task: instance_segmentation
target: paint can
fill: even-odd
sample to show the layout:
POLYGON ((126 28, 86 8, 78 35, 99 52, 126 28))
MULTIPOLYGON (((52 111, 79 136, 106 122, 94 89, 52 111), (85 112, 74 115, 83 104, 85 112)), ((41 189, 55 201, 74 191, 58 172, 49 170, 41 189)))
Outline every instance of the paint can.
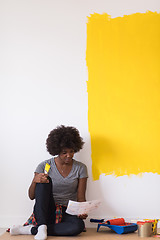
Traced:
POLYGON ((143 220, 152 221, 152 231, 153 235, 156 235, 157 233, 157 226, 159 219, 145 219, 143 220))
POLYGON ((152 225, 153 221, 139 221, 137 222, 138 226, 138 236, 141 237, 151 237, 152 235, 152 225))

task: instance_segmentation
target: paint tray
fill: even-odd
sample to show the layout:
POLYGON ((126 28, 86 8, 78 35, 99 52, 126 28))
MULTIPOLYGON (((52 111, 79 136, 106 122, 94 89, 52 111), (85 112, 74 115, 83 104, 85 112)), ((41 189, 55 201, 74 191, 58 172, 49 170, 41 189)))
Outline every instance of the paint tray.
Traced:
POLYGON ((106 223, 99 223, 97 228, 97 232, 98 232, 100 227, 103 226, 108 227, 112 230, 116 232, 118 234, 131 233, 137 230, 138 226, 137 228, 137 224, 133 223, 126 223, 123 225, 113 225, 106 223))

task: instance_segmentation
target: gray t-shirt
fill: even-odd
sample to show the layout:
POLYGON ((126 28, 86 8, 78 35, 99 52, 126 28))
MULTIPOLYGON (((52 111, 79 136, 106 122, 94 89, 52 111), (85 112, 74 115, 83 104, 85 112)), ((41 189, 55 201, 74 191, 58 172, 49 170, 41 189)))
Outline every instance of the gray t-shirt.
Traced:
POLYGON ((68 176, 64 178, 60 173, 57 168, 55 162, 54 158, 50 158, 52 159, 46 160, 44 161, 39 164, 36 169, 35 172, 40 173, 44 173, 44 171, 46 163, 47 163, 51 166, 48 174, 49 176, 52 180, 53 191, 53 195, 55 202, 56 203, 64 205, 67 205, 69 200, 77 201, 77 195, 78 183, 78 179, 83 178, 87 178, 88 176, 87 169, 86 165, 80 162, 73 159, 73 163, 72 168, 68 176))

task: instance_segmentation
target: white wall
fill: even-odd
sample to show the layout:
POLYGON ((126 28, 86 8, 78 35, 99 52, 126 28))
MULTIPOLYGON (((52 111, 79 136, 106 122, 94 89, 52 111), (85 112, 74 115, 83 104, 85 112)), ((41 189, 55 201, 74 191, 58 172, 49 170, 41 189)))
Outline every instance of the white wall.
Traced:
POLYGON ((89 217, 124 217, 128 219, 141 217, 160 218, 160 210, 159 206, 160 192, 158 188, 160 181, 160 176, 152 173, 146 173, 142 176, 125 176, 116 178, 112 176, 106 176, 102 175, 98 181, 92 181, 90 136, 88 130, 88 100, 86 83, 87 79, 87 71, 85 59, 86 49, 86 28, 87 16, 94 12, 101 13, 106 12, 114 17, 137 12, 160 11, 160 0, 154 0, 50 0, 0 0, 0 104, 1 108, 0 127, 0 167, 1 171, 0 178, 0 227, 8 227, 14 224, 22 224, 31 213, 34 202, 28 199, 27 191, 33 176, 34 170, 38 163, 50 157, 45 148, 45 141, 50 130, 61 124, 74 126, 78 128, 86 143, 84 149, 75 157, 88 165, 89 176, 87 192, 87 199, 102 199, 102 206, 95 212, 91 213, 89 217))

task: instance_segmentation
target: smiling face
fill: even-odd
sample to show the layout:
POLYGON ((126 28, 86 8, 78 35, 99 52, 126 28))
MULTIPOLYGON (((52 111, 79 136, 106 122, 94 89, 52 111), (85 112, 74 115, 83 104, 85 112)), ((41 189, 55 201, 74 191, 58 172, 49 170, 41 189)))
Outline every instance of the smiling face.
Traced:
POLYGON ((59 158, 62 164, 71 164, 72 162, 72 161, 74 154, 74 150, 69 148, 64 148, 61 152, 60 151, 59 158))

